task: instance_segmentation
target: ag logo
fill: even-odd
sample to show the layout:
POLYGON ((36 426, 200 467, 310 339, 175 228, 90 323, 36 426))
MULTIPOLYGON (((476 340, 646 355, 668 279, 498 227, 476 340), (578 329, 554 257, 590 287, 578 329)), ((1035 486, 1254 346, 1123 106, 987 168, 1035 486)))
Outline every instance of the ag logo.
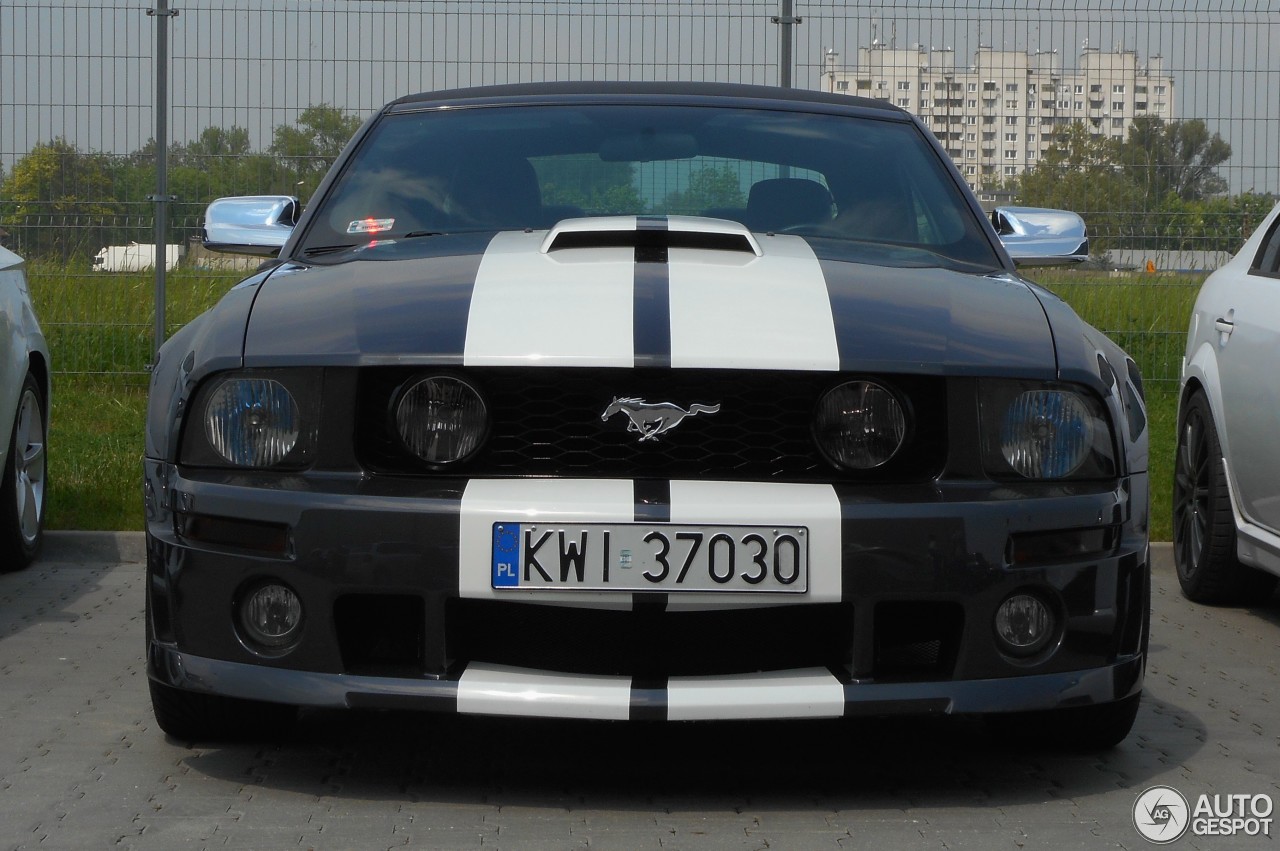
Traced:
POLYGON ((1156 844, 1169 844, 1181 838, 1190 824, 1190 809, 1184 796, 1175 789, 1167 786, 1154 786, 1142 792, 1135 802, 1133 809, 1133 821, 1136 829, 1147 840, 1156 844))

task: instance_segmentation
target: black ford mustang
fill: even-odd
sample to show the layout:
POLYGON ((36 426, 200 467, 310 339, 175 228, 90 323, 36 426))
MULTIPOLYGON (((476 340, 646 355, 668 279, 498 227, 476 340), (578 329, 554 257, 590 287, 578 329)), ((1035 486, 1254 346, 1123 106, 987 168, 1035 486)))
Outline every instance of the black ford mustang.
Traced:
POLYGON ((663 84, 546 84, 451 91, 398 99, 364 124, 300 216, 295 199, 270 196, 216 201, 206 216, 211 247, 276 257, 166 343, 153 375, 146 450, 148 671, 160 727, 184 738, 231 735, 288 721, 299 706, 409 708, 478 714, 616 719, 759 719, 926 713, 996 714, 1054 739, 1106 747, 1127 735, 1138 707, 1148 634, 1147 441, 1140 379, 1133 361, 1056 297, 1019 276, 1015 265, 1081 260, 1088 246, 1074 214, 1013 208, 986 217, 933 137, 911 116, 880 101, 755 87, 663 84))

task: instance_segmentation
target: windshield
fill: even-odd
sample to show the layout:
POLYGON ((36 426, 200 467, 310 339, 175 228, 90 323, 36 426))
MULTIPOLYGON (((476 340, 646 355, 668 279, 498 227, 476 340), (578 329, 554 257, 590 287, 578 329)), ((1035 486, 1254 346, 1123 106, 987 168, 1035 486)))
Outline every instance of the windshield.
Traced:
POLYGON ((919 249, 959 263, 996 267, 1000 264, 963 194, 917 125, 900 121, 777 110, 699 106, 643 106, 628 103, 439 109, 388 115, 375 126, 316 209, 300 249, 306 256, 379 241, 467 232, 550 228, 565 219, 604 216, 697 216, 737 221, 753 231, 794 233, 807 237, 919 249))

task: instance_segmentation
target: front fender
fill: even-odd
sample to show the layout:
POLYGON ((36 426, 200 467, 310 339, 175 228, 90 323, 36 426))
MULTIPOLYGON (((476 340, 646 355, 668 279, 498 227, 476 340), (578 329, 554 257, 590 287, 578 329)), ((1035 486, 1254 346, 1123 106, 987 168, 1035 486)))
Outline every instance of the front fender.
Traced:
POLYGON ((272 269, 253 276, 234 287, 213 307, 176 332, 161 348, 151 376, 145 439, 146 458, 165 461, 175 460, 177 440, 187 401, 202 379, 213 372, 239 368, 243 365, 244 340, 249 316, 260 286, 270 276, 272 269))

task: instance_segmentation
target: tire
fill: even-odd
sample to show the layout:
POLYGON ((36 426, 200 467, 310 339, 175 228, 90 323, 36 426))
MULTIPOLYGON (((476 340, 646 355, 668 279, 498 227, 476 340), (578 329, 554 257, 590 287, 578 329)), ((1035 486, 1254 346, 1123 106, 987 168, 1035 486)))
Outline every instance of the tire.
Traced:
POLYGON ((1195 602, 1215 604, 1239 603, 1265 599, 1275 587, 1276 577, 1241 564, 1236 557, 1236 528, 1219 437, 1206 397, 1198 392, 1191 396, 1179 425, 1173 491, 1173 520, 1174 556, 1180 585, 1185 596, 1195 602))
POLYGON ((1141 694, 1136 694, 1111 703, 1044 711, 987 716, 987 720, 1000 738, 1015 745, 1040 747, 1060 751, 1090 752, 1110 749, 1125 739, 1131 731, 1139 709, 1141 694))
POLYGON ((43 394, 35 377, 28 373, 23 383, 13 425, 9 435, 9 446, 0 481, 0 571, 21 569, 31 563, 40 551, 44 536, 45 510, 47 502, 47 423, 43 394))
POLYGON ((253 701, 182 690, 148 680, 153 713, 160 728, 172 737, 186 741, 245 741, 275 739, 288 732, 296 721, 297 708, 290 705, 253 701))

